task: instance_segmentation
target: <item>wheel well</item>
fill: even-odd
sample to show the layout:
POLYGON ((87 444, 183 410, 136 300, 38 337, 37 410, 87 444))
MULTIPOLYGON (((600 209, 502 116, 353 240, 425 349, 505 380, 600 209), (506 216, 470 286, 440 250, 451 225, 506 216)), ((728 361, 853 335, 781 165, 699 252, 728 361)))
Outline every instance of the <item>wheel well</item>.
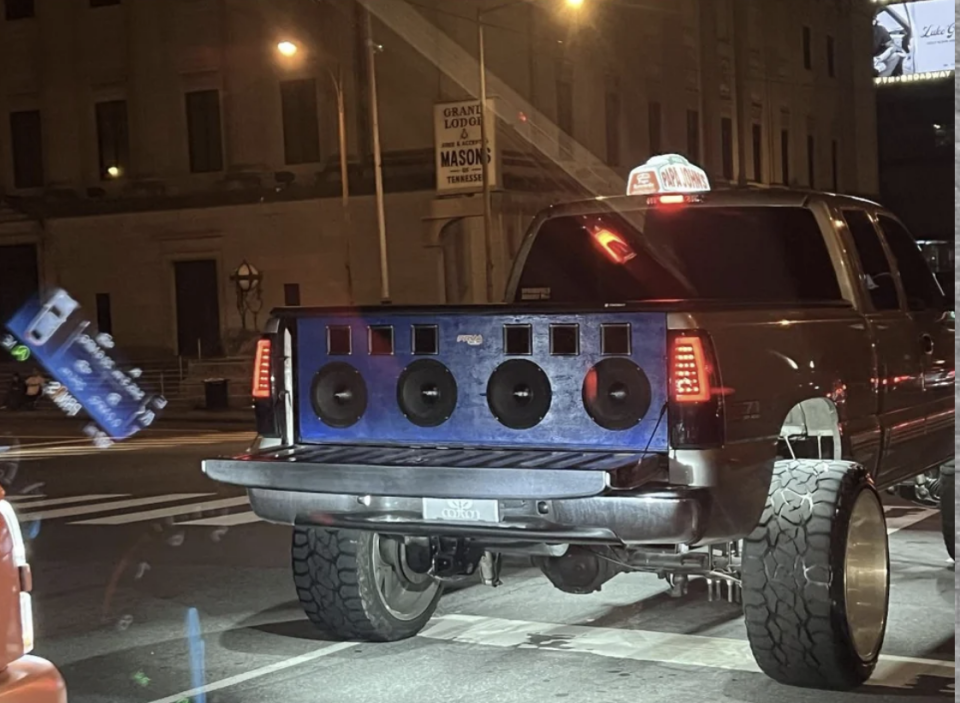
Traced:
POLYGON ((784 459, 799 458, 843 460, 843 453, 838 410, 833 402, 825 398, 809 398, 798 403, 791 408, 782 424, 778 444, 778 457, 784 459))

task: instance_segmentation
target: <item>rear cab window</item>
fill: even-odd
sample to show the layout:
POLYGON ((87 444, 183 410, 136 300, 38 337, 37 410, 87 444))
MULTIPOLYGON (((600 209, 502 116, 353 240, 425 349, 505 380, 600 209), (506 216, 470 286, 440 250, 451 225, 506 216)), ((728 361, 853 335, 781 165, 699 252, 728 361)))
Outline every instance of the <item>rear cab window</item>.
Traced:
POLYGON ((556 217, 543 223, 524 262, 515 296, 515 302, 538 300, 564 304, 596 304, 674 300, 692 300, 786 304, 845 301, 823 231, 813 211, 799 206, 700 206, 696 205, 556 217))

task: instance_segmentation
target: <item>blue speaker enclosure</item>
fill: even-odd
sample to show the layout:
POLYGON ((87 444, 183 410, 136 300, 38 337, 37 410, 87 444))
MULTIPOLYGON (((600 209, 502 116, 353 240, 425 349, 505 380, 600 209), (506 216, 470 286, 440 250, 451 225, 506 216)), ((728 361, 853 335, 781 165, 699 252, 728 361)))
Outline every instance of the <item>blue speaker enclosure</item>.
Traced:
POLYGON ((666 410, 668 387, 666 313, 654 312, 627 312, 506 314, 494 312, 380 312, 369 314, 320 310, 296 318, 295 363, 299 441, 307 443, 361 444, 452 447, 503 447, 579 450, 665 451, 669 446, 666 410), (627 430, 606 430, 593 421, 583 404, 583 384, 589 370, 602 359, 620 357, 630 358, 642 369, 651 384, 650 408, 640 422, 627 430), (489 379, 498 366, 511 359, 525 359, 540 366, 551 381, 552 395, 549 411, 540 423, 529 429, 513 430, 500 423, 487 405, 486 392, 489 379), (443 363, 457 380, 458 403, 449 420, 436 427, 419 427, 404 416, 397 402, 397 382, 407 365, 425 357, 443 363), (332 362, 347 363, 358 370, 366 382, 368 398, 365 414, 352 426, 338 429, 322 422, 311 403, 311 384, 319 369, 332 362), (566 344, 575 325, 579 343, 575 353, 551 354, 551 326, 567 326, 562 336, 566 344), (414 328, 437 328, 436 354, 414 354, 414 328), (528 354, 507 354, 507 329, 512 327, 511 340, 525 336, 515 330, 528 327, 532 344, 528 354), (615 331, 608 339, 629 340, 629 346, 604 354, 602 338, 605 326, 615 331), (341 345, 349 327, 350 354, 330 354, 331 336, 341 345), (384 330, 392 330, 392 353, 386 354, 384 341, 384 330), (371 345, 371 329, 380 341, 371 345), (380 353, 370 354, 372 346, 380 353))

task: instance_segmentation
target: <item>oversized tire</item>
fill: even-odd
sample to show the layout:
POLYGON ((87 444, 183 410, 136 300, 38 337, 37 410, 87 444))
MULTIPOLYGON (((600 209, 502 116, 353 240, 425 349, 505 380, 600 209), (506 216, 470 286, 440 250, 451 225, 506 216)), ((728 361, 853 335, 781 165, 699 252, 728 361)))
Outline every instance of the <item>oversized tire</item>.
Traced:
POLYGON ((889 553, 883 505, 864 467, 843 461, 795 460, 776 462, 768 501, 757 528, 744 542, 742 574, 744 610, 749 643, 761 671, 780 683, 808 688, 850 690, 868 680, 877 663, 886 628, 889 594, 889 553))
POLYGON ((419 633, 431 618, 441 594, 441 586, 429 576, 414 573, 406 566, 405 551, 400 541, 367 532, 296 526, 293 533, 292 562, 297 595, 304 611, 313 624, 329 635, 349 640, 386 642, 409 638, 419 633))
POLYGON ((955 463, 951 462, 941 468, 940 506, 942 530, 945 544, 950 557, 955 560, 956 533, 955 526, 955 463))

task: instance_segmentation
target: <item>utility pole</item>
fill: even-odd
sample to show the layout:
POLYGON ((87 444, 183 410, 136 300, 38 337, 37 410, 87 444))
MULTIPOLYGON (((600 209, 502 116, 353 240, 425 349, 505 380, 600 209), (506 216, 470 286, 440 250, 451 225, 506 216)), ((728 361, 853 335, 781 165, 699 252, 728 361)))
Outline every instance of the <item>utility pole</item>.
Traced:
POLYGON ((481 162, 482 168, 484 244, 486 264, 486 297, 488 303, 494 302, 492 201, 492 189, 490 179, 490 167, 487 150, 488 136, 487 88, 484 26, 484 13, 481 8, 477 13, 479 67, 480 75, 480 106, 481 120, 480 124, 481 140, 481 162))
POLYGON ((371 94, 370 105, 372 128, 378 225, 381 280, 381 303, 390 304, 390 293, 389 270, 384 203, 384 196, 379 122, 378 97, 375 60, 378 49, 373 38, 371 15, 365 8, 364 13, 367 54, 368 81, 371 94))

